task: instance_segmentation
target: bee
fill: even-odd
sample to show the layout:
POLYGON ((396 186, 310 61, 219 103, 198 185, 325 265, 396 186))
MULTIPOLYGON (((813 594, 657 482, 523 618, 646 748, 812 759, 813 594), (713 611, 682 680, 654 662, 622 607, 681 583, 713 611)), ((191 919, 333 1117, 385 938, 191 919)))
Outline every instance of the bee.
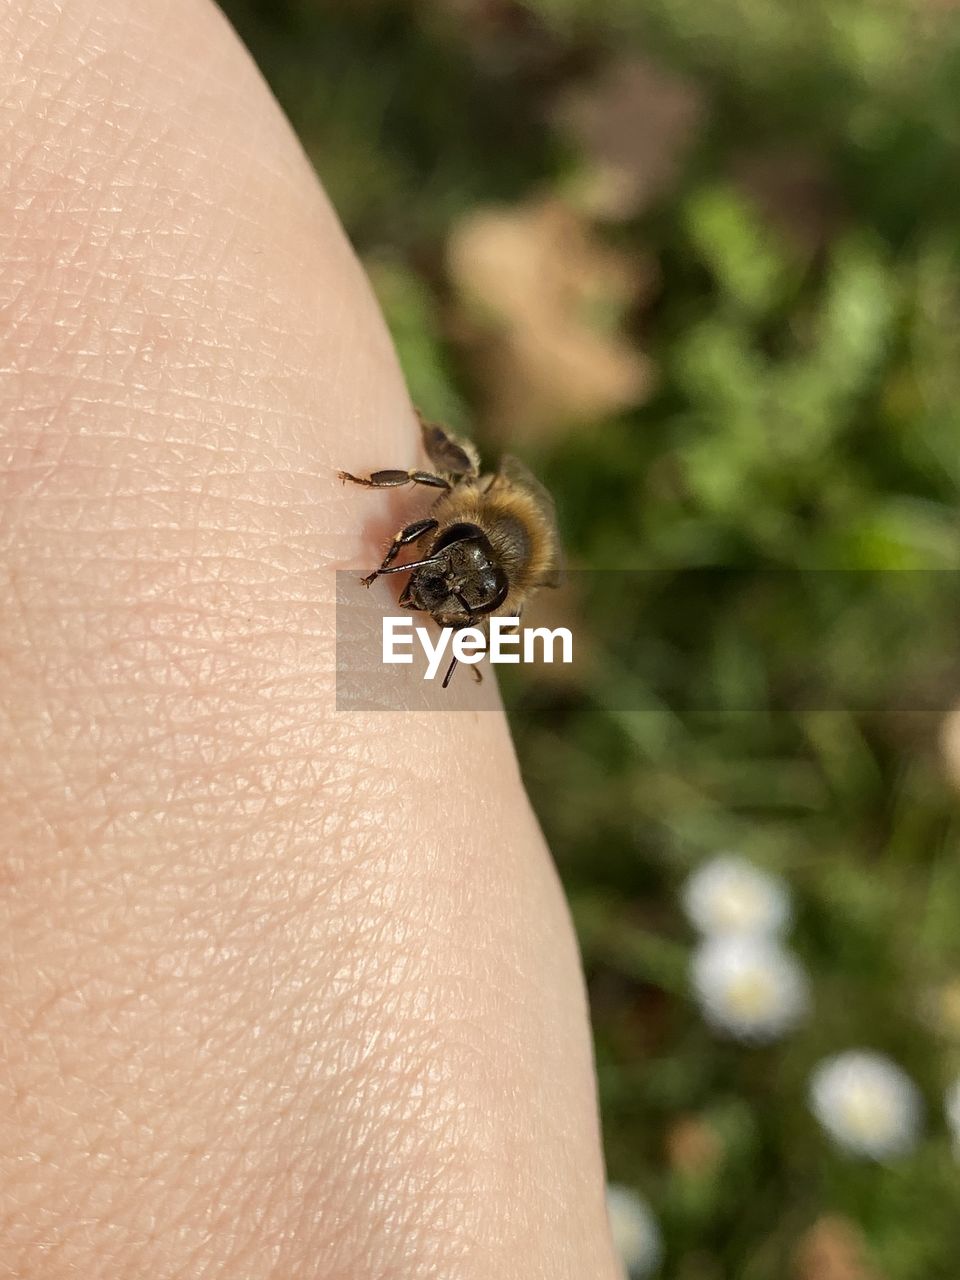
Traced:
MULTIPOLYGON (((428 516, 409 523, 395 535, 379 567, 361 580, 367 588, 382 575, 406 573, 410 576, 398 599, 399 606, 429 614, 441 627, 486 629, 488 619, 495 615, 520 618, 524 605, 539 588, 560 585, 561 557, 553 498, 519 460, 506 455, 495 472, 481 475, 478 454, 471 444, 455 439, 445 428, 420 418, 423 446, 434 470, 380 470, 364 478, 340 470, 339 479, 372 488, 392 488, 412 484, 441 490, 428 516), (426 554, 400 565, 394 562, 402 549, 429 537, 426 554)), ((453 656, 441 687, 447 687, 459 660, 453 656)))

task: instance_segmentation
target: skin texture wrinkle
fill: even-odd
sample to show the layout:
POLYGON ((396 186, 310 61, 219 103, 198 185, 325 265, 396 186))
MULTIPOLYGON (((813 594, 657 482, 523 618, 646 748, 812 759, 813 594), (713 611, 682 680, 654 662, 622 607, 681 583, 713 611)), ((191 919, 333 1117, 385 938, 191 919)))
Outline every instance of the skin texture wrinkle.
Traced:
MULTIPOLYGON (((0 229, 0 923, 0 1277, 326 1279, 612 1277, 583 983, 563 898, 522 788, 502 715, 337 713, 333 696, 335 568, 371 566, 415 499, 378 494, 365 514, 334 478, 336 467, 417 466, 418 432, 388 336, 365 279, 288 126, 218 10, 200 0, 13 0, 0 10, 3 150, 11 191, 0 229)), ((378 583, 359 605, 377 618, 394 597, 378 583)), ((410 672, 410 706, 432 696, 410 672)))

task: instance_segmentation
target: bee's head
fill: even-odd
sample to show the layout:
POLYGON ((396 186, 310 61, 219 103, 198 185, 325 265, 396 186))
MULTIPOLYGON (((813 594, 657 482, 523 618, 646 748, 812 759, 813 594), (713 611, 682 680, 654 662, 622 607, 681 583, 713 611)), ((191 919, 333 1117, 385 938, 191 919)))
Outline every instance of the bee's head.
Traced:
POLYGON ((490 613, 502 604, 509 590, 509 583, 488 539, 478 526, 459 522, 447 528, 431 549, 430 562, 414 570, 400 599, 400 604, 428 613, 442 626, 466 626, 477 618, 490 613))

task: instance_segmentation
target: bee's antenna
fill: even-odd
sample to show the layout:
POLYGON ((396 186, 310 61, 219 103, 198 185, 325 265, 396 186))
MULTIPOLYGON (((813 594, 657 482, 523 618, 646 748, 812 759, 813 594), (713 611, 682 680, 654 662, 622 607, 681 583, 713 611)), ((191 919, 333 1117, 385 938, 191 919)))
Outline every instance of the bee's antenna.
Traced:
POLYGON ((451 662, 442 683, 442 688, 446 689, 447 688, 453 673, 458 664, 458 659, 454 656, 451 660, 451 662))
POLYGON ((438 557, 429 557, 424 559, 403 564, 384 569, 380 569, 378 573, 380 576, 399 572, 403 572, 428 565, 433 565, 439 563, 438 557))

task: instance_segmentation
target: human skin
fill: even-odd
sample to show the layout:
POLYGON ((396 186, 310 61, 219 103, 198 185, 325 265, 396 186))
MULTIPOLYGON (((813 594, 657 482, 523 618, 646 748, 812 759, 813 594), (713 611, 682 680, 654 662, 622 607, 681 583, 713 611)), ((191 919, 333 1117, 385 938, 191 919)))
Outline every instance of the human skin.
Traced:
MULTIPOLYGON (((414 418, 384 325, 363 276, 287 124, 219 12, 198 0, 10 0, 0 10, 3 152, 9 192, 0 221, 0 345, 0 1275, 33 1280, 167 1278, 606 1280, 620 1274, 608 1244, 587 1019, 576 947, 551 862, 523 792, 504 719, 498 711, 342 712, 334 702, 334 569, 377 564, 385 535, 423 508, 423 495, 343 489, 334 470, 422 465, 414 418)), ((356 606, 378 618, 392 595, 379 583, 356 606)), ((415 675, 396 669, 412 708, 427 705, 415 675)))

